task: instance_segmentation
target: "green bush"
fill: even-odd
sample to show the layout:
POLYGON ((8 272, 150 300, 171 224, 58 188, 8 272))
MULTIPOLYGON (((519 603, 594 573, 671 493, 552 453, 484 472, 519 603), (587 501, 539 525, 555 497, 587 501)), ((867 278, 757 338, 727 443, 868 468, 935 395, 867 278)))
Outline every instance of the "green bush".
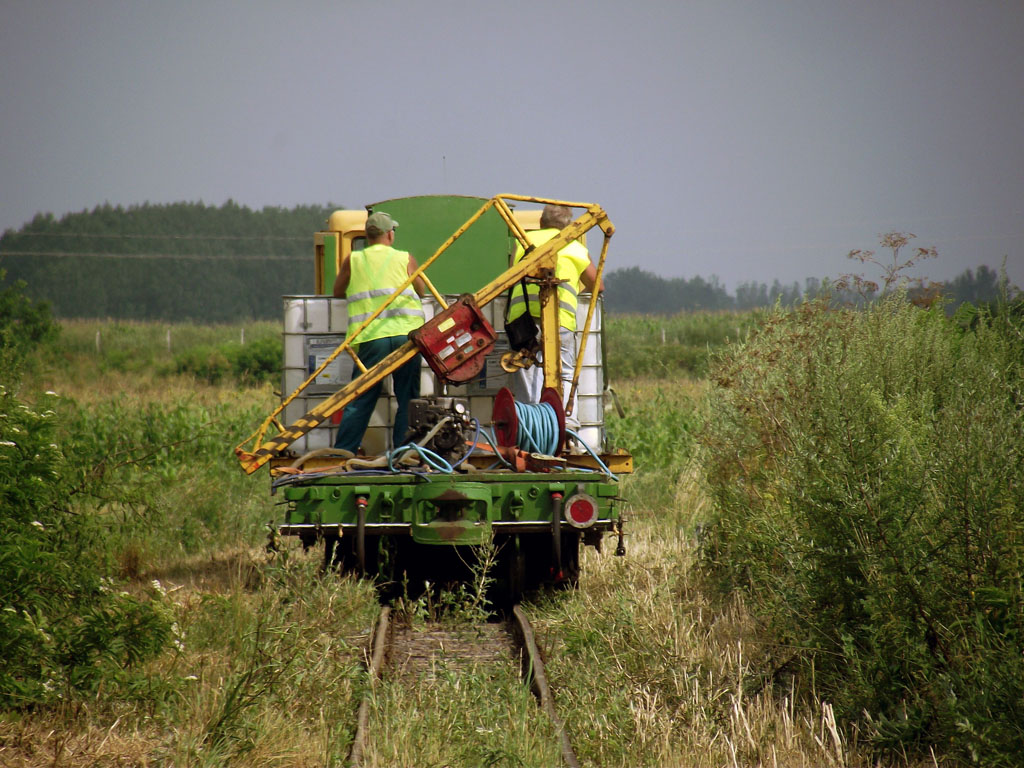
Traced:
POLYGON ((623 415, 619 416, 613 411, 605 414, 610 442, 617 448, 627 449, 634 458, 637 466, 648 472, 670 470, 677 477, 689 461, 695 445, 695 436, 700 428, 700 421, 692 401, 678 392, 676 387, 665 385, 643 390, 643 397, 635 397, 623 402, 623 415))
POLYGON ((34 410, 0 386, 0 564, 0 708, 24 707, 51 702, 79 691, 94 691, 102 681, 119 681, 168 644, 172 634, 169 610, 157 595, 137 598, 115 590, 104 576, 93 518, 78 504, 83 485, 72 481, 64 455, 56 443, 55 415, 52 410, 34 410))
POLYGON ((175 372, 191 375, 210 384, 218 384, 228 378, 233 378, 242 383, 251 385, 270 380, 279 374, 281 369, 281 343, 279 338, 264 338, 245 344, 231 342, 218 345, 202 345, 191 348, 175 357, 175 372))
MULTIPOLYGON (((50 307, 47 303, 34 301, 24 295, 25 283, 20 280, 0 289, 0 369, 10 376, 22 366, 31 350, 37 346, 54 340, 59 335, 59 328, 53 319, 50 307)), ((0 268, 0 283, 3 283, 6 273, 0 268)))
POLYGON ((747 343, 728 352, 714 367, 709 421, 703 436, 704 464, 716 515, 702 548, 707 575, 724 590, 742 589, 773 638, 775 667, 763 670, 766 677, 796 668, 807 685, 881 749, 926 751, 931 744, 964 759, 988 765, 1015 765, 1024 750, 1024 370, 1021 322, 1007 315, 965 329, 946 319, 939 306, 925 312, 892 296, 860 312, 828 310, 823 304, 808 304, 793 313, 777 313, 747 343))

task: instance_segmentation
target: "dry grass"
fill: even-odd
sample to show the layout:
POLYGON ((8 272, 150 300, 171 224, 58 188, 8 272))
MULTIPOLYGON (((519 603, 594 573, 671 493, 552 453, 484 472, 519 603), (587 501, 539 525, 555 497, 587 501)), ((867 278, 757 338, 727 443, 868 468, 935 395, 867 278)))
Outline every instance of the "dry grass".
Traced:
MULTIPOLYGON (((314 576, 316 554, 308 555, 283 582, 266 568, 261 551, 235 551, 208 558, 194 558, 145 574, 159 577, 175 604, 185 649, 155 662, 150 673, 172 689, 170 700, 158 708, 101 695, 56 711, 0 720, 0 765, 22 768, 49 766, 304 766, 340 764, 346 754, 362 685, 361 660, 373 613, 372 598, 365 586, 347 580, 320 582, 314 576), (229 691, 246 671, 257 673, 252 705, 241 712, 225 740, 211 741, 212 726, 225 715, 229 691), (262 617, 266 634, 257 652, 251 640, 262 617), (265 666, 273 659, 289 661, 283 670, 265 666)), ((561 714, 584 765, 707 768, 714 766, 872 766, 837 729, 826 702, 802 709, 787 691, 769 687, 750 693, 751 672, 758 655, 757 635, 740 603, 715 611, 693 586, 686 571, 696 552, 693 537, 680 527, 670 532, 653 512, 634 520, 626 559, 586 550, 580 591, 546 598, 531 608, 561 714)), ((378 693, 368 765, 557 765, 557 742, 512 670, 450 668, 440 665, 418 686, 382 686, 378 693)), ((680 505, 701 504, 682 491, 677 496, 680 505)))
POLYGON ((112 369, 92 372, 68 370, 57 372, 50 370, 40 371, 33 374, 28 388, 38 392, 53 391, 59 395, 69 397, 86 406, 108 401, 112 396, 119 396, 142 403, 158 401, 167 403, 187 402, 208 406, 214 406, 237 401, 240 396, 251 402, 262 402, 269 413, 275 403, 273 388, 270 384, 255 388, 238 389, 226 386, 216 386, 181 375, 159 375, 151 371, 132 373, 112 369))
POLYGON ((602 554, 587 550, 579 592, 543 601, 536 623, 547 654, 549 672, 578 755, 588 764, 607 766, 677 766, 681 768, 709 768, 713 766, 871 766, 875 764, 837 724, 827 701, 797 702, 786 684, 759 679, 761 652, 758 631, 739 600, 723 608, 709 604, 690 571, 699 550, 693 524, 701 520, 706 502, 691 468, 674 487, 672 509, 633 509, 627 558, 615 558, 608 547, 602 554))
POLYGON ((317 556, 289 550, 289 564, 269 563, 263 551, 238 549, 208 557, 183 560, 145 572, 145 578, 157 578, 175 614, 178 645, 147 667, 148 688, 101 690, 93 699, 68 702, 55 711, 9 714, 0 723, 0 765, 28 768, 47 766, 310 766, 337 763, 347 750, 351 718, 362 690, 361 656, 375 610, 375 598, 369 585, 348 579, 322 581, 316 578, 317 556))

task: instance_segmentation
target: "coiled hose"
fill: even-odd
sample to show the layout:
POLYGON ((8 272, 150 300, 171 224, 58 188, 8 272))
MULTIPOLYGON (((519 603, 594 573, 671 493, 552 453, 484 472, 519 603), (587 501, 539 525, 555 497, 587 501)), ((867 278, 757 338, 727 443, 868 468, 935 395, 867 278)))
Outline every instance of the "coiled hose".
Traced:
POLYGON ((516 443, 522 450, 549 456, 553 456, 559 448, 559 430, 558 417, 553 407, 546 403, 540 403, 534 404, 514 402, 518 423, 518 432, 516 443))

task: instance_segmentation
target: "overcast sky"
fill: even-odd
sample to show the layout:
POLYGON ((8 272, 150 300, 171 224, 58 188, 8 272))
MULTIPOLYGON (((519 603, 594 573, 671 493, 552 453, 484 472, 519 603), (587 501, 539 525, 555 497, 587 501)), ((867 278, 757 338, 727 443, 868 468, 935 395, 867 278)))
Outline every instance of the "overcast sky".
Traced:
POLYGON ((717 276, 731 289, 739 281, 835 276, 859 268, 844 257, 851 248, 875 248, 880 234, 894 229, 917 234, 914 245, 938 247, 939 258, 914 274, 948 280, 968 268, 1006 264, 1012 281, 1024 286, 1024 1, 932 0, 633 2, 394 0, 194 2, 0 0, 0 229, 21 227, 39 210, 61 215, 103 204, 234 201, 253 207, 334 202, 351 208, 398 196, 440 192, 486 196, 506 192, 599 203, 617 226, 607 268, 638 266, 668 277, 717 276))

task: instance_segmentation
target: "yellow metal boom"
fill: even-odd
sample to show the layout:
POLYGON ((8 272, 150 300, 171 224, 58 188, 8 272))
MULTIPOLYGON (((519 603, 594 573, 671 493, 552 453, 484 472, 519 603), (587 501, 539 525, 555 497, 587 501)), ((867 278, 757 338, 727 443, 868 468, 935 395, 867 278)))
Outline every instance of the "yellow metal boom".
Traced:
MULTIPOLYGON (((545 384, 561 392, 557 287, 555 268, 558 252, 596 226, 605 234, 596 283, 600 283, 609 240, 615 229, 602 208, 598 205, 506 194, 491 198, 400 286, 382 307, 350 334, 314 374, 265 419, 259 429, 234 449, 244 472, 251 474, 283 451, 294 442, 414 357, 419 351, 411 340, 370 368, 365 368, 351 348, 352 341, 390 303, 391 299, 412 284, 445 251, 492 207, 497 211, 526 252, 522 259, 473 295, 478 306, 485 306, 525 277, 540 283, 541 329, 545 384), (271 424, 280 427, 277 417, 284 406, 315 379, 321 370, 343 351, 351 355, 361 374, 269 440, 263 440, 271 424), (585 211, 545 244, 533 246, 527 242, 525 232, 512 215, 508 201, 559 205, 585 211)), ((594 307, 593 301, 588 312, 580 349, 585 349, 594 307)), ((578 363, 571 386, 575 390, 580 370, 578 363)), ((430 291, 443 303, 431 284, 430 291)))

